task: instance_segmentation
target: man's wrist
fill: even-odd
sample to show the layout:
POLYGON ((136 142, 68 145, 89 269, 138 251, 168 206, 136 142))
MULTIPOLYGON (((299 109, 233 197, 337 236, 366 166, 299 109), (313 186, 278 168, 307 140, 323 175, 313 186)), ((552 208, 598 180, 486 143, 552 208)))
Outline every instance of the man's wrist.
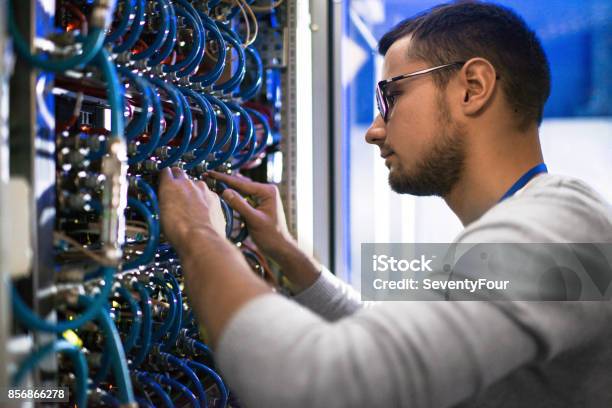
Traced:
POLYGON ((278 246, 272 259, 278 264, 285 276, 290 281, 292 289, 297 293, 312 285, 318 278, 320 274, 320 264, 305 252, 299 248, 297 241, 292 238, 285 240, 278 246))
POLYGON ((296 257, 300 255, 302 251, 300 249, 296 241, 293 237, 289 236, 290 237, 284 237, 278 241, 278 243, 270 255, 271 258, 281 267, 294 261, 296 257))
POLYGON ((189 234, 186 234, 185 237, 175 244, 173 244, 174 248, 181 258, 196 254, 200 254, 200 255, 210 247, 216 247, 225 245, 229 245, 229 241, 218 233, 212 226, 200 226, 190 229, 189 234))

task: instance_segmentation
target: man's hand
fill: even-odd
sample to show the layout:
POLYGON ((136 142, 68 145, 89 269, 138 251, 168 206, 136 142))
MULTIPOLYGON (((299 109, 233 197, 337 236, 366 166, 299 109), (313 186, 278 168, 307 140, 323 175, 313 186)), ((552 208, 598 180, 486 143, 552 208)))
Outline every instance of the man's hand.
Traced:
POLYGON ((218 196, 210 190, 204 182, 189 180, 183 171, 176 168, 170 169, 166 168, 160 172, 159 198, 161 223, 166 237, 178 252, 183 270, 184 286, 199 323, 205 326, 214 347, 231 317, 238 311, 241 306, 258 296, 270 293, 270 288, 258 277, 253 273, 241 252, 225 238, 225 222, 218 196))
POLYGON ((228 188, 221 195, 233 209, 241 214, 248 227, 250 236, 260 249, 273 258, 277 258, 287 246, 295 247, 294 240, 288 230, 282 203, 278 189, 275 185, 254 182, 244 177, 232 176, 216 172, 209 172, 212 177, 226 184, 233 189, 228 188), (248 195, 258 204, 254 207, 234 189, 244 194, 248 195))
POLYGON ((208 231, 213 234, 218 234, 223 237, 225 236, 225 221, 218 196, 208 188, 204 182, 190 180, 182 170, 177 168, 166 168, 160 171, 159 199, 160 205, 160 217, 163 230, 166 237, 179 253, 186 246, 195 232, 208 231))
POLYGON ((231 176, 211 171, 211 176, 244 194, 251 196, 258 204, 254 207, 236 191, 227 188, 221 195, 235 211, 239 212, 246 223, 249 230, 249 234, 257 246, 280 265, 285 275, 291 282, 294 290, 298 292, 312 285, 318 277, 321 270, 320 264, 310 256, 300 250, 295 240, 288 231, 284 212, 279 192, 276 186, 272 185, 253 182, 244 177, 231 176))

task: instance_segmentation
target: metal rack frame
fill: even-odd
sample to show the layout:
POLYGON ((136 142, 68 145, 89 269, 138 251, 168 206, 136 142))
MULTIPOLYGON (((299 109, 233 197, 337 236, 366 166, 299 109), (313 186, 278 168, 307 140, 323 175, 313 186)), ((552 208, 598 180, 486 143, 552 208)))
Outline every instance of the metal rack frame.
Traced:
MULTIPOLYGON (((5 221, 9 215, 8 205, 9 171, 8 123, 9 99, 8 93, 9 89, 8 79, 11 71, 10 63, 11 57, 7 48, 7 35, 4 28, 0 33, 0 221, 0 269, 0 385, 1 389, 8 386, 8 374, 7 370, 8 364, 7 343, 10 331, 11 313, 7 283, 10 278, 8 257, 10 253, 10 232, 5 221)), ((6 27, 6 0, 0 0, 0 27, 6 27)))
POLYGON ((296 237, 301 248, 309 253, 313 254, 314 210, 315 206, 314 197, 313 169, 314 167, 312 130, 313 126, 312 83, 312 47, 310 9, 310 3, 305 0, 295 0, 285 2, 288 29, 286 33, 287 66, 282 81, 284 93, 282 117, 283 123, 283 139, 281 148, 283 153, 283 181, 281 185, 281 192, 286 211, 289 229, 296 237))

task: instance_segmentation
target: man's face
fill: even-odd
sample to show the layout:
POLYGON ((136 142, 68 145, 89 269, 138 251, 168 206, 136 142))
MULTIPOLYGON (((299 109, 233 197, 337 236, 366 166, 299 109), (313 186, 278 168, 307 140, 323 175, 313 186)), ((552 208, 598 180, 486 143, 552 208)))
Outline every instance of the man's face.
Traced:
MULTIPOLYGON (((386 165, 389 169, 389 184, 395 192, 423 196, 431 195, 444 196, 448 194, 459 178, 464 163, 464 131, 453 119, 443 90, 437 88, 430 73, 418 77, 401 80, 391 83, 387 89, 387 94, 394 96, 394 103, 390 110, 386 124, 379 114, 366 134, 366 141, 379 146, 386 165)), ((383 68, 383 79, 389 78, 431 67, 430 64, 420 61, 409 61, 407 54, 411 39, 407 37, 394 42, 385 56, 383 68)))

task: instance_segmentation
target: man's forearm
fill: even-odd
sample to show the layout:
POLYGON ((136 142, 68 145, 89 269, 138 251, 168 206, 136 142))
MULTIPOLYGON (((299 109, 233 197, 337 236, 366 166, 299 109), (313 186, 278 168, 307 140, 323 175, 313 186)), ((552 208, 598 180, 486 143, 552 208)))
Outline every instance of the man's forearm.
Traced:
POLYGON ((320 263, 300 249, 293 238, 289 238, 276 249, 272 257, 280 266, 283 273, 293 285, 295 290, 299 292, 311 286, 317 279, 321 272, 321 267, 320 263))
POLYGON ((198 230, 192 234, 189 240, 177 248, 183 269, 185 280, 185 289, 189 297, 189 301, 199 320, 205 327, 213 345, 216 345, 222 330, 236 311, 249 300, 271 291, 269 287, 253 273, 239 250, 212 230, 198 230))

